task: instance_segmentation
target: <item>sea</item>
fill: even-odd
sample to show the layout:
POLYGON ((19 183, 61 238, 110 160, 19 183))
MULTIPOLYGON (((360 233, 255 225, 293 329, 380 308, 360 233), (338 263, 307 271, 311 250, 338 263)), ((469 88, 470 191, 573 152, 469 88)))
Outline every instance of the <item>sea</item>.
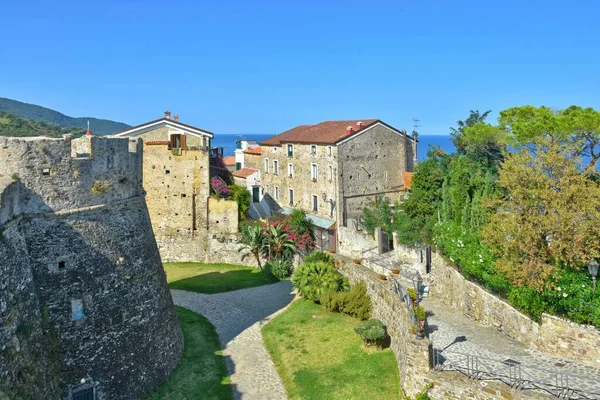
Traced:
MULTIPOLYGON (((449 135, 420 135, 417 151, 419 161, 426 159, 430 147, 438 147, 448 153, 454 152, 455 148, 449 135)), ((236 148, 236 140, 239 140, 243 136, 232 134, 216 134, 212 141, 211 145, 214 147, 224 147, 224 156, 233 155, 236 148)), ((251 140, 255 140, 258 142, 265 140, 273 135, 267 134, 256 134, 254 135, 244 135, 242 139, 251 140)))

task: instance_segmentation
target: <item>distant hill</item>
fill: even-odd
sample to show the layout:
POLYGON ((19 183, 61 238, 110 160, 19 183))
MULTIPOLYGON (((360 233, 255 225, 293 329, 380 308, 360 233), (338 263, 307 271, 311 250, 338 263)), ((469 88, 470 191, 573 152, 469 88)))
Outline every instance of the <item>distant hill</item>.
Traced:
POLYGON ((106 135, 127 129, 131 126, 124 123, 104 119, 100 119, 89 117, 70 117, 51 109, 10 99, 0 97, 0 110, 13 115, 29 120, 39 121, 63 127, 74 127, 87 129, 87 121, 89 121, 92 133, 99 135, 106 135))
POLYGON ((19 117, 2 111, 0 111, 0 136, 17 137, 30 136, 41 136, 60 137, 65 134, 72 134, 75 136, 80 136, 84 134, 86 129, 83 129, 79 127, 63 127, 45 122, 25 119, 19 117))

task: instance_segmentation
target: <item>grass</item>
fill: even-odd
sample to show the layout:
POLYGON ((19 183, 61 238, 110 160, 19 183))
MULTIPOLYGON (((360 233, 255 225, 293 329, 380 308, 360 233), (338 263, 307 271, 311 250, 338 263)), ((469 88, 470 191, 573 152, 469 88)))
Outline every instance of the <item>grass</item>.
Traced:
POLYGON ((164 268, 167 275, 167 281, 171 289, 176 289, 209 294, 225 292, 234 290, 259 286, 272 283, 258 268, 246 266, 226 264, 210 264, 185 262, 183 263, 164 263, 164 268))
POLYGON ((176 307, 179 320, 184 336, 184 350, 180 363, 164 384, 147 399, 151 400, 174 399, 180 400, 193 399, 233 399, 231 384, 228 377, 227 370, 224 358, 221 354, 220 343, 215 329, 205 317, 180 307, 176 307))
POLYGON ((400 387, 396 360, 392 351, 364 347, 361 338, 352 330, 359 321, 344 314, 327 312, 324 308, 309 301, 301 300, 292 304, 285 312, 263 327, 263 338, 285 386, 290 399, 316 400, 385 399, 400 399, 400 387))

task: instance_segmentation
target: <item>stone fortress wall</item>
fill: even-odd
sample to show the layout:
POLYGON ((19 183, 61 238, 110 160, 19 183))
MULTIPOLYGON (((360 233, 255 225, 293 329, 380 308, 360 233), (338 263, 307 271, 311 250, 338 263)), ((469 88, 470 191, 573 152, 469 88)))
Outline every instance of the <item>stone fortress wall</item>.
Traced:
POLYGON ((83 378, 103 399, 143 397, 165 380, 178 363, 183 347, 183 339, 167 286, 144 197, 142 182, 142 141, 138 140, 92 137, 73 139, 68 135, 61 139, 33 138, 0 138, 0 284, 0 396, 28 398, 64 398, 83 378))

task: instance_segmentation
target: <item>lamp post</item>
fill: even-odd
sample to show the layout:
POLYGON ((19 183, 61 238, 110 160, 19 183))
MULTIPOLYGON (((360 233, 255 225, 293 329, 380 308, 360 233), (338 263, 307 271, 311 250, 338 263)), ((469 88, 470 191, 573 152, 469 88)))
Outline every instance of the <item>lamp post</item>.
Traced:
POLYGON ((420 295, 422 287, 423 282, 422 278, 418 272, 413 276, 412 280, 416 294, 416 306, 415 313, 417 321, 417 330, 416 339, 420 340, 424 338, 424 335, 421 327, 420 314, 420 295))
POLYGON ((599 265, 598 261, 596 259, 592 259, 588 264, 588 270, 592 278, 593 284, 593 289, 595 292, 596 288, 596 278, 598 273, 599 265))

